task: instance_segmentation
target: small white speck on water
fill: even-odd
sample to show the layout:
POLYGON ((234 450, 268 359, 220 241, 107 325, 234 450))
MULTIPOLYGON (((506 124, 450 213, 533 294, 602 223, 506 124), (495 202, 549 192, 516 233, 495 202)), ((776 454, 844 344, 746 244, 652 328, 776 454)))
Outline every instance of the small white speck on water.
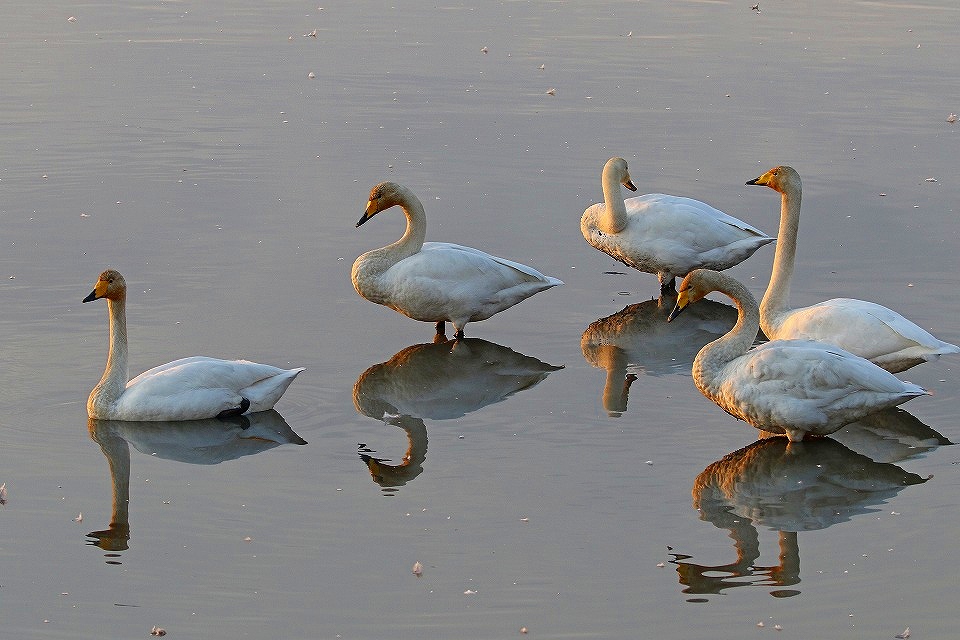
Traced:
POLYGON ((644 463, 648 465, 652 465, 654 464, 652 460, 648 460, 644 463))
POLYGON ((519 519, 521 520, 519 521, 524 522, 529 522, 529 518, 527 517, 523 517, 519 519))
POLYGON ((478 593, 476 590, 474 590, 468 589, 464 591, 464 595, 474 595, 478 593))
POLYGON ((939 181, 935 178, 933 177, 929 177, 925 179, 926 182, 933 183, 937 182, 939 181))
POLYGON ((778 624, 775 624, 773 628, 777 631, 781 631, 783 629, 782 625, 778 624))
POLYGON ((466 437, 462 434, 458 436, 458 439, 463 439, 466 437))
POLYGON ((896 516, 900 515, 900 512, 892 511, 891 510, 890 514, 896 516))
POLYGON ((519 631, 522 634, 527 634, 528 632, 528 631, 527 627, 521 627, 519 631))
POLYGON ((902 633, 896 635, 895 638, 903 640, 909 638, 911 634, 910 629, 908 626, 902 633))
POLYGON ((417 560, 412 567, 412 573, 418 577, 422 576, 423 572, 423 568, 422 564, 417 560))
POLYGON ((914 285, 914 283, 909 283, 908 282, 907 287, 913 287, 914 285))
POLYGON ((486 46, 484 46, 480 49, 481 53, 487 54, 489 50, 486 46))
POLYGON ((316 77, 315 73, 311 71, 311 72, 308 73, 307 77, 310 79, 315 79, 316 77))
POLYGON ((74 16, 71 16, 67 18, 67 21, 73 23, 77 22, 78 19, 74 16))
POLYGON ((664 568, 666 563, 660 562, 658 563, 657 563, 656 567, 660 568, 664 568))
POLYGON ((545 64, 541 64, 538 68, 540 71, 545 70, 545 64))
POLYGON ((761 628, 765 627, 765 623, 762 621, 758 621, 760 622, 757 622, 756 626, 761 628))
POLYGON ((551 88, 546 91, 546 95, 556 96, 556 88, 551 88))
POLYGON ((74 522, 78 522, 78 523, 83 521, 83 516, 81 511, 73 520, 74 522))
POLYGON ((886 193, 882 192, 878 194, 880 195, 878 196, 882 197, 886 197, 887 195, 886 193))
POLYGON ((246 542, 250 542, 254 539, 250 536, 245 536, 242 540, 246 542))
POLYGON ((946 119, 946 122, 950 123, 954 123, 956 122, 958 118, 957 114, 953 113, 950 113, 946 119))

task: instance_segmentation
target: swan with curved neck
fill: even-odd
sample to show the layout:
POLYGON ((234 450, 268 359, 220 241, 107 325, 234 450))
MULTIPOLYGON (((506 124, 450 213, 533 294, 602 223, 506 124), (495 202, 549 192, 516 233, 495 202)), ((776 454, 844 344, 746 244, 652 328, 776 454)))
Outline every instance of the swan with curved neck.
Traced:
POLYGON ((676 306, 667 320, 671 320, 689 306, 715 290, 734 300, 738 310, 737 324, 728 333, 702 348, 693 363, 693 378, 698 389, 727 412, 763 431, 786 434, 791 441, 798 441, 809 435, 820 436, 830 434, 847 424, 882 409, 898 405, 927 392, 919 386, 899 380, 896 376, 865 359, 828 344, 807 340, 776 340, 751 348, 759 330, 760 314, 755 298, 740 282, 724 274, 708 270, 697 270, 687 275, 681 285, 676 306))
POLYGON ((760 305, 760 320, 764 333, 771 339, 804 338, 831 343, 873 362, 883 368, 895 373, 924 362, 937 359, 940 355, 960 352, 960 347, 940 340, 895 311, 875 303, 858 299, 834 298, 811 306, 793 309, 789 307, 790 289, 795 263, 802 192, 802 183, 799 175, 791 166, 776 167, 745 184, 767 186, 781 194, 781 212, 778 239, 770 282, 760 305))
POLYGON ((631 180, 626 161, 615 156, 606 162, 602 174, 604 202, 588 206, 581 219, 581 230, 586 242, 626 265, 647 273, 657 274, 663 292, 675 292, 675 277, 684 275, 697 268, 727 269, 747 259, 761 246, 774 241, 759 230, 702 202, 688 198, 655 193, 622 200, 620 185, 632 191, 638 190, 631 180))
POLYGON ((372 302, 386 306, 415 320, 437 323, 437 333, 442 333, 446 320, 453 324, 456 338, 463 338, 463 328, 467 322, 484 320, 543 290, 562 284, 561 280, 547 276, 528 266, 491 255, 476 249, 456 244, 424 241, 426 234, 426 215, 421 202, 411 190, 396 183, 382 182, 371 190, 365 212, 355 226, 360 226, 380 212, 397 205, 403 210, 407 223, 403 236, 393 244, 360 255, 353 265, 351 276, 355 288, 360 296, 372 302))
POLYGON ((106 367, 102 378, 88 397, 87 408, 89 418, 116 420, 165 421, 193 420, 228 416, 265 411, 272 408, 302 368, 287 370, 268 365, 241 360, 232 361, 198 356, 180 359, 151 369, 128 381, 128 346, 126 316, 126 284, 120 272, 110 269, 100 275, 94 289, 82 302, 106 299, 109 313, 110 345, 106 367))

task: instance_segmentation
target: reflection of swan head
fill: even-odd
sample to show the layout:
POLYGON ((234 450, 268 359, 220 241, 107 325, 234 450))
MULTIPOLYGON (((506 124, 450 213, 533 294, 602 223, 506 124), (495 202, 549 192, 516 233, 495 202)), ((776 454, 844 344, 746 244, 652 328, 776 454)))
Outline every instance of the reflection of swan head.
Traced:
POLYGON ((676 292, 663 292, 660 297, 627 306, 616 313, 591 323, 581 336, 581 349, 585 360, 593 366, 608 371, 602 398, 603 407, 611 417, 617 417, 626 411, 630 384, 640 375, 656 376, 690 372, 693 360, 702 346, 724 334, 735 324, 737 315, 736 308, 706 299, 690 310, 697 312, 690 317, 682 316, 668 325, 666 320, 676 301, 676 292))
POLYGON ((505 399, 518 391, 535 386, 551 372, 562 368, 519 353, 509 348, 479 338, 464 338, 459 340, 412 345, 394 355, 389 361, 371 366, 358 377, 353 390, 354 403, 358 412, 379 420, 385 415, 403 415, 431 419, 452 419, 505 399))
POLYGON ((418 476, 423 470, 428 444, 427 431, 422 419, 405 416, 391 417, 388 422, 403 429, 406 433, 408 441, 408 448, 399 464, 389 464, 389 459, 375 457, 373 451, 367 448, 365 444, 360 444, 360 457, 367 466, 373 480, 384 489, 393 489, 404 485, 418 476))
POLYGON ((888 463, 877 463, 829 438, 793 443, 782 437, 761 440, 728 455, 707 467, 697 478, 692 492, 694 505, 701 513, 701 517, 725 528, 730 518, 748 518, 755 523, 783 531, 797 531, 821 529, 846 520, 856 514, 870 511, 874 505, 881 504, 906 486, 926 482, 924 478, 888 463))

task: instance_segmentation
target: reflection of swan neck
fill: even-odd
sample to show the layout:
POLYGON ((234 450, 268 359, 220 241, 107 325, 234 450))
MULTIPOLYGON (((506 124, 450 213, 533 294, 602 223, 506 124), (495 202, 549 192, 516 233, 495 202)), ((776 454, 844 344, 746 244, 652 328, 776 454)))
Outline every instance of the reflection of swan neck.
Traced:
POLYGON ((100 381, 92 391, 88 399, 88 414, 93 415, 101 415, 107 412, 100 410, 93 410, 93 407, 103 408, 116 402, 124 391, 128 378, 128 345, 125 306, 126 299, 125 294, 119 297, 107 299, 110 332, 109 345, 109 352, 105 371, 100 381))
POLYGON ((625 205, 622 195, 620 178, 617 173, 615 164, 612 160, 607 162, 602 173, 602 186, 604 197, 604 209, 597 222, 598 228, 603 232, 609 234, 620 233, 627 225, 628 219, 625 205))
POLYGON ((88 426, 91 438, 98 443, 108 462, 112 485, 112 513, 109 527, 106 531, 92 532, 87 536, 98 538, 97 545, 108 550, 126 550, 129 537, 129 498, 130 452, 127 441, 103 425, 91 419, 88 426))
POLYGON ((772 327, 779 323, 777 316, 788 310, 792 277, 794 271, 802 193, 802 186, 798 174, 785 177, 778 187, 781 192, 781 214, 777 241, 771 276, 767 289, 761 302, 761 316, 764 320, 764 331, 768 336, 776 333, 772 327))

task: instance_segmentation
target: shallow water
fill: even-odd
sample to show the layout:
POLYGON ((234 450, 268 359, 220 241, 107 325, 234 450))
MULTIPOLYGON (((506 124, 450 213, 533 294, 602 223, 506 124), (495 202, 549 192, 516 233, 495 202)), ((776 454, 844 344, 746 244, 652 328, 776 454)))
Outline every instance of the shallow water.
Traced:
MULTIPOLYGON (((804 212, 792 302, 801 305, 839 294, 871 299, 897 309, 944 340, 960 342, 956 289, 959 125, 945 121, 955 111, 958 9, 950 2, 781 3, 689 2, 506 2, 481 5, 356 2, 322 8, 270 0, 240 9, 226 2, 7 4, 0 25, 0 216, 4 402, 0 483, 5 483, 0 588, 4 635, 21 638, 146 636, 155 624, 179 638, 499 638, 521 634, 542 638, 725 637, 781 629, 791 637, 892 637, 909 626, 915 638, 951 638, 959 621, 949 595, 957 590, 960 478, 955 357, 902 374, 934 393, 791 455, 759 437, 698 394, 688 372, 696 344, 724 331, 725 310, 659 324, 655 277, 625 270, 583 242, 577 225, 584 207, 602 198, 598 174, 608 156, 624 155, 639 189, 694 196, 775 234, 778 195, 743 184, 777 163, 791 164, 804 176, 804 212), (358 298, 348 278, 355 256, 398 238, 404 224, 397 210, 355 229, 371 186, 387 178, 410 186, 426 205, 430 239, 464 242, 534 266, 567 282, 466 331, 476 341, 433 346, 432 328, 358 298), (183 355, 204 354, 307 367, 262 426, 229 424, 198 430, 87 423, 84 399, 102 371, 108 337, 104 304, 79 304, 107 265, 122 270, 130 287, 131 374, 183 355), (588 328, 622 328, 616 348, 597 349, 588 328), (733 468, 727 494, 708 480, 733 468)), ((773 259, 769 246, 731 272, 761 294, 773 259)))

